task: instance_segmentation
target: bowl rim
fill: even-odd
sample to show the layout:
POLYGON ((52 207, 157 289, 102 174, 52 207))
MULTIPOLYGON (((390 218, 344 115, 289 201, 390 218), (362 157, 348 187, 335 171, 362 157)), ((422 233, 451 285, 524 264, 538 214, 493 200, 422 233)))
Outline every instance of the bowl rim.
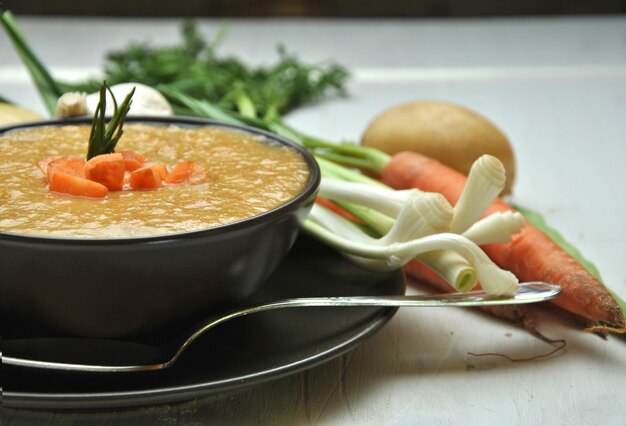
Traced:
MULTIPOLYGON (((135 115, 126 118, 126 123, 143 123, 161 125, 179 125, 195 127, 214 127, 230 129, 264 137, 296 151, 305 161, 309 170, 309 178, 303 189, 294 197, 286 202, 268 211, 246 218, 237 221, 202 229, 172 233, 141 236, 106 238, 92 238, 43 236, 13 233, 0 230, 0 239, 4 240, 45 244, 68 245, 121 245, 163 242, 170 240, 202 238, 211 235, 217 235, 252 227, 266 221, 270 221, 291 211, 315 197, 318 191, 321 178, 321 172, 316 160, 307 150, 300 145, 282 136, 255 127, 230 123, 198 117, 178 116, 135 115)), ((39 127, 88 124, 92 122, 92 117, 71 117, 73 118, 43 120, 20 123, 0 127, 0 136, 15 131, 39 127)))

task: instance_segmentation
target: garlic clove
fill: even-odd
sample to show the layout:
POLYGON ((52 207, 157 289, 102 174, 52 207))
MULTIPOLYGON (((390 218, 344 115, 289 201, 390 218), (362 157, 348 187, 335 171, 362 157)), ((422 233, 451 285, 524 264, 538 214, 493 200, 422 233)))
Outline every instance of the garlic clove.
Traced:
MULTIPOLYGON (((148 115, 165 116, 174 114, 172 106, 160 92, 149 86, 138 83, 123 83, 111 86, 111 90, 117 100, 122 100, 134 87, 136 88, 128 116, 139 115, 148 115)), ((99 93, 94 93, 86 96, 87 109, 89 114, 93 114, 97 108, 99 97, 99 93)), ((107 102, 106 115, 112 115, 114 106, 109 92, 107 95, 107 102)))
POLYGON ((57 101, 55 116, 60 118, 67 117, 80 116, 89 114, 86 98, 87 94, 80 92, 69 92, 62 95, 57 101))

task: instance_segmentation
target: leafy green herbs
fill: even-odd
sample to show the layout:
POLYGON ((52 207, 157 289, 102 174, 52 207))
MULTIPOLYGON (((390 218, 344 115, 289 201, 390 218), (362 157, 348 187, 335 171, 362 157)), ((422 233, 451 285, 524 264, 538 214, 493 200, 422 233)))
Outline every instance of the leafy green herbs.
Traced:
POLYGON ((87 159, 88 160, 98 155, 104 154, 113 153, 116 145, 123 133, 123 125, 131 104, 135 88, 132 89, 125 98, 119 108, 114 96, 106 82, 103 82, 100 88, 99 95, 99 101, 93 119, 88 148, 87 159), (108 124, 105 123, 106 105, 107 101, 106 98, 107 90, 110 94, 114 105, 114 112, 108 124))
MULTIPOLYGON (((306 65, 280 46, 278 50, 278 61, 272 66, 250 66, 238 58, 219 56, 217 50, 217 42, 209 43, 202 37, 192 22, 184 22, 182 29, 183 40, 181 44, 168 47, 152 47, 145 44, 132 44, 128 48, 108 54, 104 72, 106 80, 111 84, 130 82, 142 83, 152 87, 169 88, 195 99, 201 99, 228 110, 235 111, 250 117, 271 117, 275 115, 283 115, 304 104, 318 100, 330 93, 344 94, 348 73, 344 68, 336 64, 318 65, 306 65)), ((91 92, 97 91, 98 82, 91 81, 70 86, 72 90, 91 92)))
MULTIPOLYGON (((323 99, 327 95, 347 93, 345 87, 349 74, 345 67, 332 63, 317 65, 305 64, 282 47, 278 47, 278 62, 269 66, 252 66, 237 58, 218 55, 217 48, 226 31, 224 26, 212 43, 204 39, 192 22, 185 22, 182 27, 182 40, 180 44, 167 47, 152 47, 145 44, 134 43, 125 49, 110 53, 107 57, 103 77, 111 84, 130 82, 142 83, 149 86, 168 89, 211 104, 228 111, 235 111, 249 118, 273 119, 286 114, 302 105, 323 99)), ((49 112, 54 114, 57 99, 64 93, 71 91, 92 93, 99 90, 100 80, 70 83, 55 80, 27 43, 9 11, 4 11, 0 8, 0 21, 32 76, 49 112)), ((194 114, 194 112, 175 99, 171 99, 177 114, 194 114)))

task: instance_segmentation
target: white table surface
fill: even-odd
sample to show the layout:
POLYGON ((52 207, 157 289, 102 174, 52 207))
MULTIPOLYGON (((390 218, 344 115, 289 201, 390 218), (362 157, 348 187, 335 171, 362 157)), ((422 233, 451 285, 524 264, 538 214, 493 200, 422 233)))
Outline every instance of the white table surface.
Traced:
MULTIPOLYGON (((273 61, 277 43, 283 43, 305 61, 337 60, 354 71, 349 97, 302 109, 287 118, 303 131, 333 139, 357 139, 371 118, 390 105, 415 99, 442 99, 466 105, 489 117, 510 137, 518 158, 518 179, 514 192, 516 202, 544 213, 549 222, 596 263, 609 287, 626 299, 626 24, 626 17, 456 20, 233 20, 221 51, 248 58, 252 64, 273 61)), ((611 337, 606 341, 575 329, 571 324, 547 313, 540 331, 552 338, 567 339, 567 348, 556 356, 528 362, 512 362, 500 357, 475 357, 468 353, 498 352, 514 357, 530 357, 551 351, 552 347, 516 327, 473 311, 448 309, 428 310, 402 309, 382 330, 351 352, 305 372, 248 389, 179 404, 92 413, 58 413, 5 410, 1 422, 124 423, 207 424, 361 424, 365 425, 460 424, 624 424, 626 417, 626 339, 611 337)), ((18 21, 33 46, 58 77, 83 76, 101 66, 104 52, 126 45, 129 40, 168 43, 178 39, 178 20, 73 19, 29 17, 18 21)), ((39 111, 44 111, 24 69, 3 32, 0 36, 0 94, 39 111)), ((200 20, 200 28, 207 36, 216 34, 220 21, 200 20)))

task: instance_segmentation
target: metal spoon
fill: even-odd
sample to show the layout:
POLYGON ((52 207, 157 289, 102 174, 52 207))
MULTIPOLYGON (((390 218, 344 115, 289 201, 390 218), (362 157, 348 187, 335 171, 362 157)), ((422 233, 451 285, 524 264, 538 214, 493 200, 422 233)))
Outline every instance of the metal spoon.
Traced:
MULTIPOLYGON (((172 366, 186 349, 199 337, 209 330, 229 320, 243 316, 276 309, 311 307, 438 307, 468 307, 534 303, 544 301, 556 297, 562 289, 556 285, 538 282, 520 284, 515 294, 511 296, 492 296, 480 291, 465 293, 454 293, 438 295, 371 296, 298 298, 281 300, 254 306, 238 310, 205 320, 192 332, 181 340, 159 350, 154 359, 160 360, 153 363, 122 365, 98 365, 86 363, 60 362, 29 359, 7 356, 2 356, 2 363, 15 366, 43 369, 89 372, 115 373, 160 370, 172 366)), ((131 343, 109 341, 105 344, 134 345, 131 343)), ((90 345, 91 350, 97 350, 97 346, 90 345)), ((143 346, 135 344, 136 347, 143 346)))

